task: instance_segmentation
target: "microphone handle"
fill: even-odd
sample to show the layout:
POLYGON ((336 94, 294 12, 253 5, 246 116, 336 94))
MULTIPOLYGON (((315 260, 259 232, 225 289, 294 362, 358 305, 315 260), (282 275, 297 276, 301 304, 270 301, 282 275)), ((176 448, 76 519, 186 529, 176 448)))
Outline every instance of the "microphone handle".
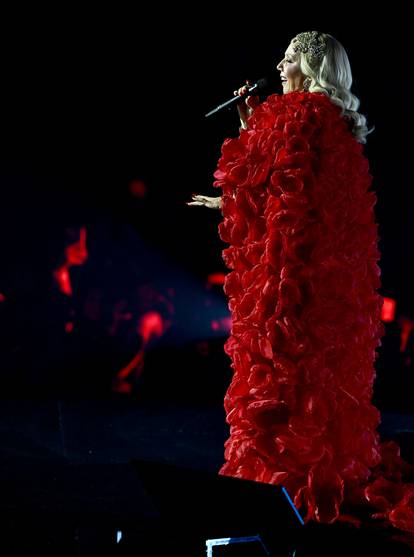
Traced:
POLYGON ((248 96, 256 90, 258 86, 258 84, 254 84, 245 94, 238 96, 234 96, 233 98, 218 106, 214 109, 206 114, 205 113, 205 117, 208 117, 222 109, 233 104, 238 102, 248 96))

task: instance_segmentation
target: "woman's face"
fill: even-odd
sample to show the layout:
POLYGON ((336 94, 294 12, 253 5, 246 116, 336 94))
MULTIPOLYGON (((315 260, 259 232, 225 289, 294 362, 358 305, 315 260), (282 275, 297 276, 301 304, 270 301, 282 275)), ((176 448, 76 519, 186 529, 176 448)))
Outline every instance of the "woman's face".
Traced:
POLYGON ((284 94, 289 92, 303 89, 303 84, 305 77, 301 71, 299 65, 299 53, 294 52, 293 41, 289 46, 285 53, 285 57, 281 60, 277 66, 277 68, 280 72, 284 94))

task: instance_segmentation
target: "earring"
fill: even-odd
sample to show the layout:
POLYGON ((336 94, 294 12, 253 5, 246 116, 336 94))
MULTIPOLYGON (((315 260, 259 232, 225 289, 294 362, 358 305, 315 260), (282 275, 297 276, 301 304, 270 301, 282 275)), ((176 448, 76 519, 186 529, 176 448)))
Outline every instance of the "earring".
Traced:
POLYGON ((311 78, 308 77, 304 80, 303 85, 303 89, 304 91, 308 91, 311 84, 311 78))

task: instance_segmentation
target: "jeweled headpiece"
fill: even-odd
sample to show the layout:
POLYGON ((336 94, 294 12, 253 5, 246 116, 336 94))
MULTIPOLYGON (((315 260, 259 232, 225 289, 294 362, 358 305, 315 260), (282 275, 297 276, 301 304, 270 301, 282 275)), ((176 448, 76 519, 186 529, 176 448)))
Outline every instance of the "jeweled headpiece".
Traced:
POLYGON ((320 61, 326 53, 327 46, 326 41, 322 33, 315 31, 308 32, 304 32, 299 34, 293 39, 294 43, 294 50, 304 53, 308 53, 310 55, 311 61, 320 61))

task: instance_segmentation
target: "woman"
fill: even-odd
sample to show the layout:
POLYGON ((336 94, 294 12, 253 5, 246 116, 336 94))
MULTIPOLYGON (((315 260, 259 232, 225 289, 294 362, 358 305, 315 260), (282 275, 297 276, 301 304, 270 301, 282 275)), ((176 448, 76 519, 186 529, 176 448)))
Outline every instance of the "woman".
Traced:
MULTIPOLYGON (((375 370, 376 349, 385 330, 380 320, 381 307, 378 238, 374 209, 376 194, 370 190, 372 179, 362 146, 368 134, 365 117, 358 113, 359 101, 351 92, 352 76, 347 55, 341 44, 332 36, 314 31, 301 33, 293 39, 279 65, 284 95, 271 95, 263 104, 250 97, 238 107, 242 126, 238 139, 225 139, 213 186, 222 188, 222 197, 194 196, 193 205, 221 208, 224 219, 219 226, 220 238, 230 246, 222 251, 228 269, 224 287, 232 317, 232 330, 224 349, 231 359, 234 375, 224 400, 230 431, 222 474, 284 486, 307 519, 330 523, 338 519, 359 522, 352 514, 356 507, 403 530, 414 532, 414 485, 402 483, 402 475, 410 469, 399 456, 399 447, 393 442, 381 443, 376 429, 381 419, 378 411, 371 403, 375 370)), ((235 93, 244 94, 244 86, 235 93)))

